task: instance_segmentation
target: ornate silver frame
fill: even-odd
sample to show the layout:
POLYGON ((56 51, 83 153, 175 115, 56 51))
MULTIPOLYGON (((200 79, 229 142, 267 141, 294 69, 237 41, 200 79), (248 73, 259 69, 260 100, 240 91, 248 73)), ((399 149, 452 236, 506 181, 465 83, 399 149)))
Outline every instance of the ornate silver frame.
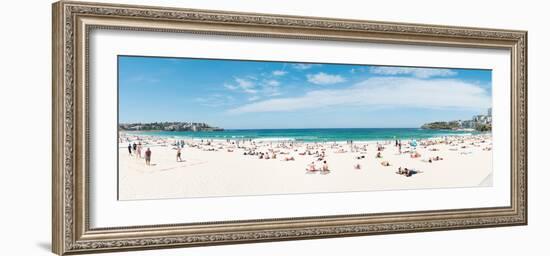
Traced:
POLYGON ((59 255, 91 252, 225 244, 381 234, 519 225, 527 225, 527 31, 520 31, 367 21, 199 10, 61 1, 53 4, 53 124, 52 144, 53 192, 53 251, 59 255), (238 221, 191 224, 179 224, 101 229, 90 229, 88 218, 88 161, 86 157, 88 132, 88 35, 92 29, 113 29, 234 35, 244 36, 388 43, 507 49, 511 51, 511 119, 511 206, 505 207, 369 214, 238 221))

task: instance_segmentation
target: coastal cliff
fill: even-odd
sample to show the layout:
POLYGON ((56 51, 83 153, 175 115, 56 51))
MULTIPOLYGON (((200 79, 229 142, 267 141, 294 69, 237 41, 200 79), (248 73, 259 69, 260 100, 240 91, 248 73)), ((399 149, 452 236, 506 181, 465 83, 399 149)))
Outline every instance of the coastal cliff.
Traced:
POLYGON ((452 130, 456 130, 461 128, 458 122, 454 121, 450 122, 437 122, 427 123, 421 126, 422 129, 435 129, 452 130))
POLYGON ((488 108, 486 115, 481 114, 475 115, 469 120, 457 120, 445 122, 446 121, 440 121, 427 123, 422 125, 420 129, 427 129, 450 130, 475 130, 484 132, 492 130, 492 108, 488 108))
POLYGON ((153 123, 135 123, 119 124, 119 129, 123 131, 153 131, 157 130, 168 131, 191 131, 195 132, 200 131, 223 131, 224 129, 222 128, 211 126, 205 123, 176 122, 155 122, 153 123))
POLYGON ((461 122, 457 121, 453 121, 447 122, 437 121, 439 122, 433 122, 424 124, 419 128, 424 129, 446 130, 466 130, 487 131, 491 131, 492 127, 491 123, 477 123, 471 124, 467 126, 462 125, 461 122))

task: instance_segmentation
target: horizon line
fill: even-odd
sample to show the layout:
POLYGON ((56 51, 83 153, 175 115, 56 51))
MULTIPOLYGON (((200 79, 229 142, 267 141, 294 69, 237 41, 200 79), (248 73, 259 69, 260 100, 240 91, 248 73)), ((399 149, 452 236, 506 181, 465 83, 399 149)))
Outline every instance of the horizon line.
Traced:
MULTIPOLYGON (((228 130, 276 130, 295 129, 423 129, 420 127, 305 127, 297 128, 299 127, 294 127, 292 128, 223 128, 221 129, 228 130)), ((140 131, 148 131, 146 130, 137 130, 140 131)), ((159 130, 162 131, 166 131, 164 130, 159 130)))

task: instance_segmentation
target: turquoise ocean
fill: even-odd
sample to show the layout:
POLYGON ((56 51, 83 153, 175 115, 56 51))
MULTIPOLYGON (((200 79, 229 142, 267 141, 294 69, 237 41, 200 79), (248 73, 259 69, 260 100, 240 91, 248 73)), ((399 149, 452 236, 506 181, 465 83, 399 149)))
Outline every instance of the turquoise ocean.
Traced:
POLYGON ((478 134, 481 132, 471 131, 435 130, 429 130, 417 128, 322 128, 318 129, 246 129, 202 132, 180 131, 144 131, 128 132, 128 133, 152 136, 167 137, 179 139, 191 139, 238 140, 256 140, 279 141, 321 142, 354 141, 379 141, 401 139, 401 140, 420 139, 448 136, 473 135, 478 134))

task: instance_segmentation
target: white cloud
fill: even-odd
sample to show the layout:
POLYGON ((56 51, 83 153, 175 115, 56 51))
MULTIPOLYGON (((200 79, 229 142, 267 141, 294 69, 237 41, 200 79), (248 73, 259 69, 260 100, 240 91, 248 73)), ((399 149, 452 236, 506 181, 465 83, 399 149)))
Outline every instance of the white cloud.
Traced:
POLYGON ((450 69, 432 68, 422 68, 400 67, 370 67, 370 73, 374 74, 383 75, 411 75, 418 78, 442 77, 446 77, 453 76, 458 73, 450 69))
POLYGON ((264 80, 262 84, 262 88, 261 93, 265 96, 271 97, 281 95, 281 93, 279 89, 280 83, 279 81, 272 79, 270 80, 264 80))
POLYGON ((258 91, 259 90, 253 89, 243 89, 244 92, 250 94, 256 94, 258 91))
MULTIPOLYGON (((235 77, 234 80, 235 84, 225 83, 223 86, 227 89, 232 91, 241 92, 248 94, 256 95, 257 94, 261 94, 261 96, 273 96, 282 95, 279 89, 280 83, 278 80, 272 79, 268 79, 256 82, 249 79, 239 77, 235 77)), ((258 98, 254 97, 247 98, 252 101, 259 99, 259 95, 258 98)))
POLYGON ((263 88, 265 89, 261 92, 266 96, 270 96, 270 97, 282 95, 282 94, 278 88, 276 87, 269 87, 267 88, 263 88))
POLYGON ((227 84, 227 83, 223 85, 224 87, 230 90, 235 90, 239 89, 239 87, 231 84, 227 84))
POLYGON ((280 70, 276 70, 272 72, 272 75, 277 76, 283 76, 287 74, 288 72, 286 71, 280 70))
POLYGON ((236 77, 235 80, 239 86, 241 88, 246 89, 250 89, 254 87, 255 86, 254 83, 248 80, 241 78, 236 77))
POLYGON ((322 66, 319 64, 305 64, 301 63, 299 64, 292 64, 291 67, 298 70, 305 70, 318 66, 322 66))
POLYGON ((280 85, 280 84, 281 83, 276 80, 266 80, 265 83, 267 86, 276 87, 280 85))
POLYGON ((228 110, 229 114, 235 114, 259 112, 281 112, 337 106, 376 107, 408 107, 433 109, 446 108, 473 109, 483 109, 489 107, 491 103, 491 98, 484 89, 476 85, 453 79, 438 79, 428 80, 413 78, 375 77, 363 81, 345 89, 337 89, 313 90, 300 97, 279 98, 255 102, 228 110))
POLYGON ((311 83, 321 85, 340 83, 346 81, 344 78, 339 75, 333 75, 320 72, 321 73, 313 74, 309 74, 306 76, 308 81, 311 83))
POLYGON ((236 85, 226 83, 225 85, 224 83, 224 87, 230 90, 235 91, 239 90, 246 93, 253 94, 257 93, 259 91, 255 89, 256 85, 255 83, 249 80, 243 78, 235 77, 235 79, 236 85))

